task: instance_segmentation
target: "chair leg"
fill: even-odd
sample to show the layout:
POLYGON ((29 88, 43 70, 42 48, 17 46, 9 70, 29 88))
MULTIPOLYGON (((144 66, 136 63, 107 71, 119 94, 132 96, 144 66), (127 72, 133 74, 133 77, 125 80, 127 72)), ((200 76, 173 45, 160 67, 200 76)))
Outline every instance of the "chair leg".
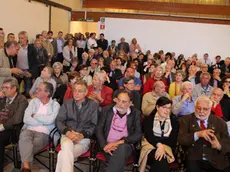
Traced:
POLYGON ((91 167, 92 163, 90 159, 89 160, 89 172, 91 172, 91 167))
POLYGON ((55 152, 52 147, 51 149, 50 147, 49 154, 49 168, 50 172, 55 172, 55 168, 54 157, 55 152))
POLYGON ((101 164, 101 160, 100 162, 99 160, 98 165, 96 169, 96 172, 100 172, 99 171, 101 164))
POLYGON ((13 157, 14 163, 14 167, 20 169, 20 163, 18 159, 18 148, 17 150, 18 146, 19 145, 15 144, 13 146, 13 157))

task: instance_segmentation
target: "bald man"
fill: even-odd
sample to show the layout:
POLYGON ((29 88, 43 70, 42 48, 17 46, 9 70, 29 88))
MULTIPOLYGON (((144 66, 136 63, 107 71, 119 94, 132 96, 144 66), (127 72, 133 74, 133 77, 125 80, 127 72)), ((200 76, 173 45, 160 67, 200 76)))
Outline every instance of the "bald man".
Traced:
POLYGON ((166 92, 165 90, 165 86, 164 82, 160 81, 156 81, 153 86, 153 88, 152 92, 150 92, 146 93, 143 97, 142 104, 142 110, 143 114, 147 116, 151 114, 151 113, 155 108, 156 102, 160 97, 164 96, 168 98, 169 98, 169 96, 166 92))

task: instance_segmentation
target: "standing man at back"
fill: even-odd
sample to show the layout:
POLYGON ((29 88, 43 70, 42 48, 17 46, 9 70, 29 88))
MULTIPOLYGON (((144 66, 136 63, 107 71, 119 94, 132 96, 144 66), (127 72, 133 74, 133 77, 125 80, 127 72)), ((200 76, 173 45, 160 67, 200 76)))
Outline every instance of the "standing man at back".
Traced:
POLYGON ((28 35, 26 31, 22 31, 18 33, 20 48, 18 52, 17 59, 16 67, 22 70, 23 72, 23 76, 21 77, 17 77, 20 85, 22 79, 24 82, 25 92, 25 96, 29 97, 29 92, 32 86, 32 79, 36 79, 38 76, 38 65, 37 52, 34 46, 28 43, 28 35))

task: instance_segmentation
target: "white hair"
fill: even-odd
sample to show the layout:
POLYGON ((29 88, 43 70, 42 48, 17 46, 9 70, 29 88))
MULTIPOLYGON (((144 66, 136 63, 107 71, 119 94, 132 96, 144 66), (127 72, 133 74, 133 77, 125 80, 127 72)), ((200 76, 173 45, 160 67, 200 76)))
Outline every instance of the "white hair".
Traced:
POLYGON ((186 81, 184 82, 183 82, 181 86, 181 90, 183 90, 185 85, 190 85, 192 88, 193 90, 193 85, 190 81, 186 81))
POLYGON ((195 102, 195 107, 196 107, 198 102, 200 101, 203 102, 207 102, 209 104, 210 108, 212 107, 213 103, 211 99, 207 96, 203 96, 205 95, 198 97, 195 102))
POLYGON ((97 78, 102 82, 104 83, 106 80, 106 74, 102 72, 95 72, 94 75, 95 77, 95 75, 99 77, 97 78))

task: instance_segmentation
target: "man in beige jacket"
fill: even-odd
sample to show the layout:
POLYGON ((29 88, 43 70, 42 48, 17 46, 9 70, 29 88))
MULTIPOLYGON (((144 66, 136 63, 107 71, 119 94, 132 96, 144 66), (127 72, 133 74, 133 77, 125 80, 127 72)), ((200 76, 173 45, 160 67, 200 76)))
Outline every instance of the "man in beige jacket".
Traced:
POLYGON ((16 55, 18 51, 19 47, 18 43, 16 42, 6 42, 5 44, 5 48, 1 49, 0 52, 0 85, 1 85, 4 79, 11 76, 12 74, 19 75, 23 73, 21 69, 15 68, 13 60, 11 57, 12 56, 16 55))
POLYGON ((168 98, 169 98, 169 96, 165 91, 165 86, 164 82, 160 81, 157 81, 154 83, 153 90, 154 91, 146 93, 143 97, 142 104, 142 113, 146 116, 150 115, 151 113, 155 108, 156 102, 160 97, 164 96, 168 98))

